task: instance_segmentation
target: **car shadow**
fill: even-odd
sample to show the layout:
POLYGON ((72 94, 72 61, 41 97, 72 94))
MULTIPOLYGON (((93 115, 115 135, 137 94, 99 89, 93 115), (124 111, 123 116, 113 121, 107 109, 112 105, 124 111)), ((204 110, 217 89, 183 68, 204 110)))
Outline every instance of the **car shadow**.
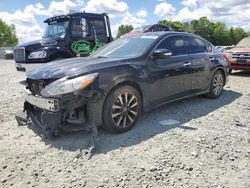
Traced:
MULTIPOLYGON (((167 104, 150 112, 144 113, 137 123, 135 127, 131 130, 125 133, 119 134, 112 134, 100 129, 98 131, 97 143, 95 153, 104 153, 121 148, 136 145, 151 138, 155 136, 166 132, 172 129, 177 128, 183 129, 187 131, 194 131, 197 129, 190 126, 189 125, 190 120, 199 118, 215 111, 228 105, 241 96, 241 94, 237 92, 230 90, 225 90, 220 98, 214 100, 205 98, 201 96, 191 98, 182 100, 167 104), (159 122, 168 119, 176 120, 181 123, 171 125, 163 125, 159 122)), ((58 137, 51 140, 44 139, 45 143, 50 145, 52 147, 69 151, 75 151, 81 148, 87 148, 90 138, 90 134, 86 132, 77 132, 75 133, 63 133, 58 137)))
POLYGON ((233 71, 230 75, 230 76, 241 77, 250 77, 250 70, 248 71, 233 71))

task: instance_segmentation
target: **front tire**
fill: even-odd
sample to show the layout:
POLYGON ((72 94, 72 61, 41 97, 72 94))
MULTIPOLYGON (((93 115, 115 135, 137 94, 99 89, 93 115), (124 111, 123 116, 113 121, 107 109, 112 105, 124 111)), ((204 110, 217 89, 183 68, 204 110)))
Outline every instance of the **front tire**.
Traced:
POLYGON ((223 89, 223 88, 225 84, 225 80, 223 72, 221 70, 217 70, 214 74, 210 84, 210 91, 206 94, 204 95, 207 97, 213 99, 219 98, 221 96, 223 89))
POLYGON ((107 97, 103 107, 103 125, 105 129, 111 132, 118 133, 126 132, 127 131, 134 127, 135 123, 136 123, 141 113, 142 105, 141 98, 139 92, 133 87, 128 85, 124 85, 117 88, 110 92, 107 97))

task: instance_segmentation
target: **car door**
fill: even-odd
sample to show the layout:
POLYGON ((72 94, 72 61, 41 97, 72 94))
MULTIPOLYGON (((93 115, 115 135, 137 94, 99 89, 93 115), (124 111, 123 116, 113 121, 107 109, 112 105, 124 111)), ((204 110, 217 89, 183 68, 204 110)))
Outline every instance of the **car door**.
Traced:
POLYGON ((172 52, 172 56, 167 59, 156 59, 153 57, 150 58, 149 67, 149 78, 151 81, 150 87, 151 93, 151 97, 152 103, 160 103, 166 101, 171 100, 182 97, 189 94, 191 87, 192 81, 192 77, 190 69, 191 64, 190 59, 187 53, 186 44, 183 35, 173 35, 169 36, 160 42, 154 50, 161 49, 167 49, 172 52))
POLYGON ((191 64, 190 68, 192 71, 192 93, 200 92, 208 88, 211 72, 211 64, 213 60, 212 47, 202 39, 198 37, 194 36, 184 36, 187 43, 187 52, 191 59, 191 64))

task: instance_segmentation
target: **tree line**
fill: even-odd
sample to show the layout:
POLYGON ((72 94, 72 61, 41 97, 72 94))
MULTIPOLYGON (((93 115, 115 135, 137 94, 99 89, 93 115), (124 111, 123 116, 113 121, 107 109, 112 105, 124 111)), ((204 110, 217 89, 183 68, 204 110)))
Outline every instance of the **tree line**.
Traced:
MULTIPOLYGON (((167 26, 171 26, 172 27, 174 31, 185 32, 193 33, 194 34, 199 35, 204 38, 211 42, 213 44, 217 46, 222 45, 220 46, 229 45, 234 45, 238 43, 242 38, 247 37, 250 33, 248 33, 241 28, 234 28, 232 27, 228 29, 225 24, 226 23, 218 22, 213 22, 209 21, 207 17, 201 17, 201 18, 193 20, 189 22, 172 21, 166 20, 161 20, 157 23, 167 26)), ((133 27, 130 25, 122 25, 118 28, 118 32, 116 38, 119 38, 120 36, 133 30, 133 27)))
POLYGON ((15 26, 13 25, 9 25, 5 23, 5 22, 0 19, 0 47, 12 47, 16 45, 17 45, 18 41, 18 39, 16 35, 15 26))

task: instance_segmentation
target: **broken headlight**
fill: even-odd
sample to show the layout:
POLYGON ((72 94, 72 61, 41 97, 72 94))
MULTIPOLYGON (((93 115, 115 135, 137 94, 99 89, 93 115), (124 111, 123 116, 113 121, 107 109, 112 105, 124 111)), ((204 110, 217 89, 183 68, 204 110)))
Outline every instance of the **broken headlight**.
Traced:
POLYGON ((98 73, 94 73, 92 74, 86 75, 71 79, 69 79, 66 77, 60 79, 51 83, 41 90, 41 95, 45 97, 59 96, 65 94, 72 93, 78 91, 79 91, 85 88, 89 85, 95 80, 98 75, 98 73))

